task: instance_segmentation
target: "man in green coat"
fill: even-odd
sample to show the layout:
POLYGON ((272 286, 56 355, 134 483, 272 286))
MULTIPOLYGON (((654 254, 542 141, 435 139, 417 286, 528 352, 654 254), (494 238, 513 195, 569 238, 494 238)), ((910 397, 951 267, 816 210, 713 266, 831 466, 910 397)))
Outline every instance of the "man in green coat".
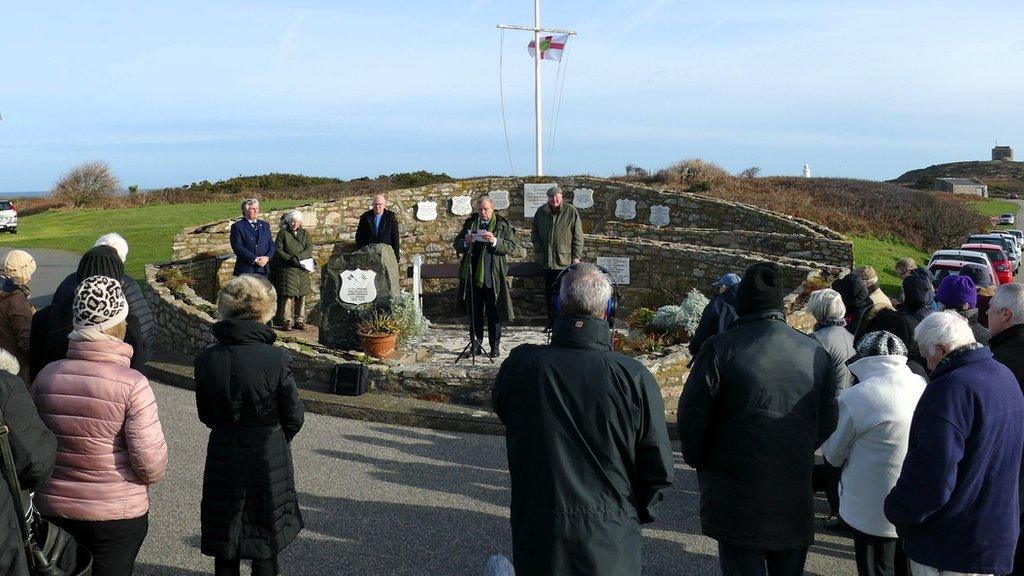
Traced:
MULTIPOLYGON (((486 311, 490 357, 495 358, 501 355, 500 341, 503 324, 515 319, 507 276, 508 267, 506 256, 516 251, 515 230, 508 220, 496 214, 490 196, 484 195, 477 199, 477 213, 468 218, 453 243, 456 252, 461 255, 459 300, 462 305, 472 299, 473 329, 477 342, 482 342, 484 313, 486 311)), ((483 354, 482 347, 477 343, 473 353, 483 354)))
POLYGON ((555 292, 555 283, 560 273, 570 265, 579 263, 583 253, 583 232, 582 221, 575 206, 563 202, 562 190, 556 185, 547 190, 548 202, 537 209, 532 221, 532 241, 535 260, 544 267, 545 296, 548 318, 548 329, 553 326, 555 315, 553 300, 555 292))
POLYGON ((281 227, 275 241, 274 263, 271 267, 271 278, 277 292, 278 302, 276 323, 283 330, 290 330, 293 326, 300 330, 305 329, 305 296, 312 293, 310 282, 310 274, 313 270, 302 263, 309 265, 312 257, 312 243, 307 231, 302 226, 302 213, 296 209, 283 216, 281 227))
POLYGON ((637 360, 611 350, 610 330, 606 317, 612 295, 611 279, 594 264, 580 264, 564 274, 559 299, 559 310, 550 345, 525 344, 515 348, 501 366, 492 391, 492 405, 506 428, 506 444, 511 483, 511 516, 514 567, 518 576, 635 576, 640 574, 641 524, 655 521, 657 507, 674 476, 672 449, 667 430, 661 392, 652 374, 637 360))

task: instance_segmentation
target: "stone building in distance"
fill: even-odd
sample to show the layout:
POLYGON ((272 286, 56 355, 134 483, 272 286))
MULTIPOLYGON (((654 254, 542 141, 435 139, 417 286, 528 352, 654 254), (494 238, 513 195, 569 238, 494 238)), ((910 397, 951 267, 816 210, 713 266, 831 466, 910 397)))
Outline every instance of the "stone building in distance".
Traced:
POLYGON ((974 195, 982 197, 988 197, 988 186, 976 178, 935 178, 935 190, 938 191, 960 194, 974 195))
POLYGON ((1012 147, 1008 146, 996 146, 992 149, 991 156, 992 161, 1014 161, 1012 147))

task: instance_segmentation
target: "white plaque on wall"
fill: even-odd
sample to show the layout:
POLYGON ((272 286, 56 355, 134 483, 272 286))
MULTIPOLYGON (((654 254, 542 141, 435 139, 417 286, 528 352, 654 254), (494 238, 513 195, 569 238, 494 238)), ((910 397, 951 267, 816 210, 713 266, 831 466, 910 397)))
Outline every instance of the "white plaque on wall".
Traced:
POLYGON ((579 188, 574 190, 573 195, 573 205, 579 209, 587 209, 594 206, 593 191, 592 189, 584 188, 579 188))
POLYGON ((340 273, 341 286, 339 292, 339 298, 344 302, 351 304, 363 304, 372 302, 376 299, 377 293, 375 286, 375 282, 376 272, 367 270, 354 269, 356 270, 346 270, 340 273))
POLYGON ((524 217, 531 218, 535 215, 536 211, 547 202, 547 190, 556 185, 553 183, 531 184, 524 184, 524 217))
POLYGON ((670 222, 670 207, 663 205, 656 205, 650 207, 650 215, 649 220, 652 225, 660 227, 663 226, 667 226, 670 222))
POLYGON ((630 285, 630 266, 628 257, 608 257, 600 256, 596 258, 596 263, 607 270, 612 279, 616 285, 630 285))
POLYGON ((495 210, 503 210, 509 208, 510 204, 510 198, 509 191, 505 190, 495 190, 488 193, 492 201, 492 204, 495 210))
POLYGON ((432 221, 436 219, 438 215, 437 207, 437 203, 432 201, 422 201, 416 203, 416 219, 422 221, 432 221))
POLYGON ((618 199, 616 202, 615 216, 620 219, 631 220, 636 217, 636 201, 629 199, 618 199))
POLYGON ((466 216, 472 213, 473 209, 471 197, 466 196, 451 197, 451 210, 452 214, 460 216, 466 216))

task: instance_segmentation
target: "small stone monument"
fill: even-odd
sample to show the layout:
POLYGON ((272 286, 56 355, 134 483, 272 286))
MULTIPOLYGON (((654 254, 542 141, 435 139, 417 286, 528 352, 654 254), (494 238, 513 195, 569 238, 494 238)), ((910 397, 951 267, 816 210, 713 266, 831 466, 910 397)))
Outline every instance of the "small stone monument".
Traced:
POLYGON ((457 196, 451 198, 451 214, 459 216, 467 216, 473 212, 472 198, 468 196, 457 196))
POLYGON ((510 195, 508 190, 493 190, 488 193, 492 201, 492 204, 495 210, 502 210, 510 208, 510 195))
POLYGON ((398 263, 390 246, 385 244, 371 244, 353 252, 333 255, 325 267, 321 277, 321 287, 319 341, 323 345, 343 350, 360 349, 360 342, 355 325, 376 309, 390 310, 393 299, 398 295, 400 288, 398 263))
POLYGON ((618 199, 616 202, 615 216, 620 219, 631 220, 636 217, 636 201, 631 199, 618 199))
POLYGON ((593 190, 588 188, 578 188, 573 191, 573 205, 579 209, 588 209, 594 206, 593 190))
POLYGON ((655 205, 650 207, 650 212, 649 221, 651 225, 658 227, 667 226, 670 222, 670 207, 665 205, 655 205))
POLYGON ((421 201, 416 203, 416 211, 415 216, 418 221, 432 221, 438 218, 437 202, 431 201, 421 201))

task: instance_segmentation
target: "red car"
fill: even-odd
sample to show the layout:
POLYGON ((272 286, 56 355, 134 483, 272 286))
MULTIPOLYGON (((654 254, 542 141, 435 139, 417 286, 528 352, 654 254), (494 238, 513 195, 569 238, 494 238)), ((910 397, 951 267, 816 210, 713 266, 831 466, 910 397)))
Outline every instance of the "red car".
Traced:
POLYGON ((984 253, 989 259, 997 274, 1000 284, 1012 283, 1013 279, 1012 264, 1001 246, 993 244, 968 243, 962 245, 960 249, 984 253))

